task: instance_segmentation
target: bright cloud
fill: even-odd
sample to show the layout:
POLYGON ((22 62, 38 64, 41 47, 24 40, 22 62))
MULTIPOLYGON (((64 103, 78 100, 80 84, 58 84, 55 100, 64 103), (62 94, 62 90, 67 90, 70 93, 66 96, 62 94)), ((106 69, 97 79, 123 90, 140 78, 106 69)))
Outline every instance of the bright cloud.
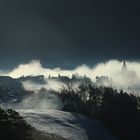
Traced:
MULTIPOLYGON (((12 78, 17 78, 24 75, 24 76, 33 75, 33 76, 38 75, 43 75, 46 77, 50 76, 48 75, 54 76, 58 76, 58 74, 62 74, 61 75, 70 77, 73 75, 71 74, 76 74, 76 73, 82 76, 86 75, 86 76, 91 78, 94 81, 97 75, 98 76, 107 76, 111 78, 112 78, 114 86, 117 88, 128 88, 130 84, 132 87, 139 88, 140 86, 140 62, 134 62, 126 61, 127 67, 127 71, 123 72, 122 71, 122 66, 124 64, 120 61, 116 60, 112 60, 101 63, 98 64, 93 67, 90 67, 86 65, 83 65, 79 66, 72 70, 67 70, 59 68, 52 69, 43 67, 40 62, 39 60, 31 60, 31 61, 25 64, 20 64, 19 66, 8 73, 6 74, 9 76, 14 77, 12 78)), ((27 83, 24 84, 28 85, 27 83)))

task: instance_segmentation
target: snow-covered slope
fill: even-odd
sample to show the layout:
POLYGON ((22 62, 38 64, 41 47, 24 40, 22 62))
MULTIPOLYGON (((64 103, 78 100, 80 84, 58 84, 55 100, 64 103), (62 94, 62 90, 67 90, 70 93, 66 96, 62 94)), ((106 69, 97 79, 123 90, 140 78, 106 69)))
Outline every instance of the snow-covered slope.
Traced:
POLYGON ((103 126, 100 122, 79 114, 74 113, 66 112, 55 110, 48 110, 26 109, 19 109, 21 110, 17 110, 25 119, 27 122, 37 129, 47 134, 54 134, 62 137, 68 140, 115 140, 115 139, 112 135, 107 129, 107 128, 103 126))

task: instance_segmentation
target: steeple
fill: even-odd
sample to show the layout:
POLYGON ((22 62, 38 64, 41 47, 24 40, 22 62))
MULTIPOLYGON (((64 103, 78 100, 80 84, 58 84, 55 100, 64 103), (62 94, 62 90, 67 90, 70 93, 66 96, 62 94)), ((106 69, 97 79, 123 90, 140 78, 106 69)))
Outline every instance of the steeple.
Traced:
POLYGON ((127 69, 126 61, 124 59, 123 62, 122 71, 126 71, 127 69))

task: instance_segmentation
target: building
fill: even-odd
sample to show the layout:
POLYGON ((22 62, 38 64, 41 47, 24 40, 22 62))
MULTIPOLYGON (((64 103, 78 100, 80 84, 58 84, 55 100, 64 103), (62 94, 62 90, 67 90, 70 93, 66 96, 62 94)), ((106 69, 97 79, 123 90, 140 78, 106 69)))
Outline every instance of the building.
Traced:
POLYGON ((123 63, 122 70, 124 73, 127 69, 126 61, 124 60, 123 63))

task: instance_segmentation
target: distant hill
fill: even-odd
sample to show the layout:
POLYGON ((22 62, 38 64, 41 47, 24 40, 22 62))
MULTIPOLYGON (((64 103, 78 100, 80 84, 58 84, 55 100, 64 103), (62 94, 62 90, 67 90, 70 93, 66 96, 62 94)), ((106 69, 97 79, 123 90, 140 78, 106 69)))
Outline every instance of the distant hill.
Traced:
POLYGON ((16 102, 22 99, 27 93, 24 89, 21 82, 17 79, 14 79, 10 77, 6 76, 0 76, 0 102, 16 102))
POLYGON ((44 76, 43 75, 40 75, 36 76, 28 76, 24 77, 24 76, 17 79, 18 80, 21 82, 27 81, 31 81, 35 83, 42 84, 44 84, 45 80, 44 82, 44 76))

